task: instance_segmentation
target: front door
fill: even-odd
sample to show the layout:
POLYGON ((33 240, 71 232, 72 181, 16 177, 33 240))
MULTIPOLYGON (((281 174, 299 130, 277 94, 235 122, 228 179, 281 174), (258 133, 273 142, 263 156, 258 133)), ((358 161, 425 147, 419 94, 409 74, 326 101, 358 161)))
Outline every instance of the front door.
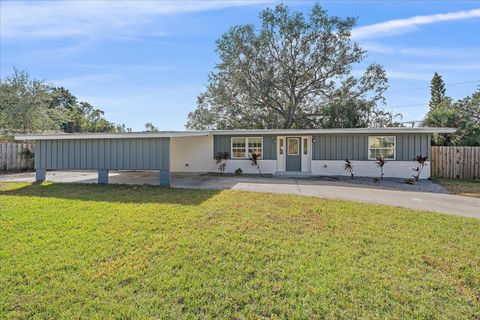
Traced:
POLYGON ((301 141, 300 137, 288 137, 286 140, 287 153, 286 156, 286 171, 296 171, 300 172, 301 170, 301 145, 300 141, 301 141))

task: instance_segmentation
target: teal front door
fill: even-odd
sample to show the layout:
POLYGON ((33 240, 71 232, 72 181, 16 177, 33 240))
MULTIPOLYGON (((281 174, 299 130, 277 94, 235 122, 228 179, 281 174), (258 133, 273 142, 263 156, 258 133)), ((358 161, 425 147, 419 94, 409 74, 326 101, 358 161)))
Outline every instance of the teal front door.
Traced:
POLYGON ((288 137, 286 140, 287 143, 286 148, 287 146, 286 163, 286 171, 294 171, 300 172, 301 170, 301 145, 300 141, 301 141, 300 137, 288 137))

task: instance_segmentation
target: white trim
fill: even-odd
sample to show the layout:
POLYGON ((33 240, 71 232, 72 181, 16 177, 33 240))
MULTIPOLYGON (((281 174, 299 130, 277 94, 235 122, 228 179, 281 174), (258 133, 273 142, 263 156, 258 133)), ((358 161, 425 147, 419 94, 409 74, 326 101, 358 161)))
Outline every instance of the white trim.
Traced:
POLYGON ((81 133, 69 134, 65 133, 55 134, 23 134, 15 135, 15 140, 52 140, 75 139, 100 139, 105 138, 110 139, 133 138, 149 138, 172 137, 204 136, 213 135, 264 135, 268 134, 275 135, 288 135, 292 136, 299 135, 328 134, 342 134, 346 133, 359 134, 385 135, 407 133, 422 133, 426 134, 437 133, 453 133, 457 130, 454 128, 439 128, 421 127, 411 128, 392 127, 388 128, 357 128, 335 129, 275 129, 253 130, 210 130, 188 131, 172 131, 150 132, 103 133, 81 133))
POLYGON ((285 151, 286 145, 286 137, 284 136, 276 136, 276 138, 277 144, 276 142, 277 148, 277 172, 285 172, 286 170, 286 149, 285 151), (283 154, 280 154, 280 140, 283 140, 283 154))
POLYGON ((311 171, 312 151, 312 136, 303 136, 301 137, 302 141, 302 163, 301 168, 302 172, 309 172, 311 171), (307 142, 307 154, 305 154, 305 149, 304 140, 308 141, 307 142))
MULTIPOLYGON (((370 155, 370 148, 371 150, 370 143, 370 138, 394 138, 393 155, 393 159, 387 158, 384 159, 392 161, 396 160, 396 146, 397 148, 396 140, 396 136, 388 136, 382 135, 384 136, 376 135, 372 135, 367 137, 367 150, 368 160, 378 160, 375 158, 371 158, 370 155)), ((376 149, 391 149, 389 148, 373 148, 376 149)))
POLYGON ((247 147, 248 149, 247 142, 247 137, 231 137, 230 140, 230 158, 233 159, 247 159, 244 157, 234 157, 233 148, 233 139, 237 138, 239 139, 243 139, 245 140, 244 155, 247 153, 247 147))
POLYGON ((234 130, 215 130, 209 131, 209 134, 216 135, 266 135, 271 134, 288 136, 292 136, 316 134, 345 134, 343 133, 361 134, 388 135, 397 133, 401 134, 402 133, 410 134, 417 133, 453 133, 457 130, 454 128, 418 127, 388 127, 386 128, 350 128, 328 129, 257 129, 249 130, 251 129, 240 130, 242 129, 234 130))
POLYGON ((264 145, 263 137, 244 137, 232 136, 230 140, 230 158, 234 160, 243 160, 251 158, 248 152, 249 148, 248 141, 248 139, 251 138, 261 139, 261 157, 257 158, 259 159, 263 159, 264 149, 263 147, 264 145), (233 154, 233 139, 234 139, 237 138, 245 139, 245 147, 244 154, 247 156, 243 157, 234 157, 233 154))
POLYGON ((49 134, 29 134, 15 135, 15 140, 46 140, 89 139, 114 139, 137 138, 163 138, 184 137, 210 136, 210 132, 195 131, 164 131, 162 132, 138 132, 116 133, 71 133, 49 134))

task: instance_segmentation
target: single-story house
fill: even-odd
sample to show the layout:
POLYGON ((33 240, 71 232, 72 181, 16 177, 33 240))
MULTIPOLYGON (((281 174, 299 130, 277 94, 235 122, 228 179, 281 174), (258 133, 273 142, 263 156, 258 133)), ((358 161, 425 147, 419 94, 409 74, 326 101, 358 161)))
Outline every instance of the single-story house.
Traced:
MULTIPOLYGON (((29 140, 35 142, 35 165, 37 181, 45 181, 47 170, 97 170, 99 183, 108 183, 108 170, 160 170, 160 185, 170 185, 170 173, 202 173, 218 171, 214 156, 219 152, 228 152, 228 157, 225 172, 232 173, 239 168, 245 173, 258 173, 257 169, 251 166, 250 154, 257 153, 262 173, 275 174, 310 175, 350 175, 344 169, 345 159, 352 160, 356 176, 379 176, 379 170, 375 162, 377 156, 383 156, 387 163, 385 167, 385 177, 407 178, 412 176, 415 166, 414 159, 417 155, 430 156, 431 136, 436 133, 453 133, 456 129, 448 128, 430 128, 424 127, 410 128, 397 127, 393 128, 301 129, 230 130, 145 132, 139 133, 40 134, 16 135, 15 140, 29 140)), ((428 161, 427 167, 422 173, 421 178, 427 178, 431 175, 428 161)))

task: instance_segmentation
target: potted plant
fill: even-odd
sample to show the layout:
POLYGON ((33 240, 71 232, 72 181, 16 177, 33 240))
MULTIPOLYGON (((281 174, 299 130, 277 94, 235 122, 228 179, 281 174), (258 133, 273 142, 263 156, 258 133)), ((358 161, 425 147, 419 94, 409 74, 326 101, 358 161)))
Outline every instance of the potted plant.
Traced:
POLYGON ((258 154, 254 153, 252 153, 250 159, 250 160, 252 167, 257 168, 259 172, 260 176, 262 175, 259 163, 259 158, 258 154))
POLYGON ((217 152, 215 156, 215 158, 218 169, 222 175, 223 173, 224 175, 225 171, 228 157, 229 157, 229 153, 227 152, 217 152))
POLYGON ((379 178, 381 180, 383 179, 384 175, 384 166, 386 162, 383 156, 381 156, 376 158, 377 161, 376 162, 377 166, 380 168, 380 172, 381 174, 379 178))
POLYGON ((426 161, 428 157, 423 157, 422 155, 418 155, 415 158, 416 163, 417 161, 417 167, 412 170, 416 172, 416 174, 412 176, 414 177, 415 181, 418 181, 420 177, 422 171, 427 164, 426 165, 426 161))
POLYGON ((345 162, 344 167, 345 171, 349 172, 350 174, 351 179, 355 178, 354 177, 354 170, 352 162, 347 158, 346 160, 345 158, 345 162))

